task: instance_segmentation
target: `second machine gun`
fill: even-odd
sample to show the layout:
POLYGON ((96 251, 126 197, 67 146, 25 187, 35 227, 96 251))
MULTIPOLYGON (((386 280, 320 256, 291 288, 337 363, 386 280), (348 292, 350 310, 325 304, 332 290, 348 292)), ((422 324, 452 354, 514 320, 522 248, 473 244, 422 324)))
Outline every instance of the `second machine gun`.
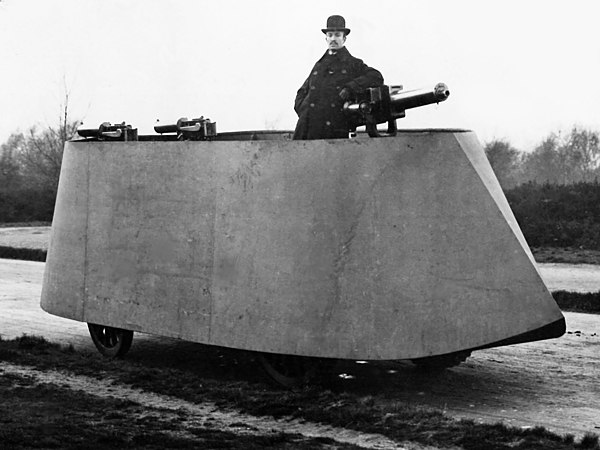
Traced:
POLYGON ((449 88, 443 83, 438 83, 433 90, 421 89, 406 91, 402 91, 402 86, 390 86, 384 85, 367 89, 358 94, 356 100, 344 103, 344 110, 350 122, 350 129, 353 133, 358 126, 365 125, 366 130, 370 137, 379 137, 383 135, 377 129, 378 124, 387 122, 388 129, 385 135, 392 136, 396 134, 397 130, 396 119, 405 117, 405 110, 444 101, 450 96, 449 88))
POLYGON ((154 126, 154 130, 158 133, 176 133, 176 140, 209 140, 217 137, 216 122, 211 122, 210 119, 202 117, 190 120, 184 117, 179 119, 176 124, 166 125, 158 125, 154 126))

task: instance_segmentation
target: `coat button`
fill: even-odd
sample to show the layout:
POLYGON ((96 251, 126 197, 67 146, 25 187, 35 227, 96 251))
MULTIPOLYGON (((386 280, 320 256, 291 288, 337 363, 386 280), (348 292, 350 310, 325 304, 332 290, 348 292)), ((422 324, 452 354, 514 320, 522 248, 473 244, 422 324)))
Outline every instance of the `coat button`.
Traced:
POLYGON ((329 126, 331 125, 331 122, 330 121, 326 121, 326 125, 329 126))
POLYGON ((318 71, 314 71, 313 74, 313 75, 317 75, 318 73, 318 71))
POLYGON ((310 86, 312 87, 309 89, 314 90, 317 88, 315 86, 310 86))
POLYGON ((336 104, 335 103, 331 103, 331 107, 336 107, 336 104))
POLYGON ((313 108, 316 106, 314 105, 316 104, 312 103, 311 102, 310 107, 314 107, 313 108))

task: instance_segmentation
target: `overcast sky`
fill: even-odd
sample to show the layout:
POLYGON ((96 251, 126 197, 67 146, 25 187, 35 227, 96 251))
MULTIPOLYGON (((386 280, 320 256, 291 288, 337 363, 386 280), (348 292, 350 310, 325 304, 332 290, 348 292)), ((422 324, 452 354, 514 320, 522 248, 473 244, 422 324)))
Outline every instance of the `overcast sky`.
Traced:
POLYGON ((448 85, 452 94, 445 103, 407 111, 407 117, 398 121, 399 128, 454 127, 473 129, 483 143, 495 138, 507 139, 520 150, 529 151, 552 131, 568 132, 573 125, 600 130, 600 57, 599 2, 595 0, 414 1, 386 0, 327 2, 316 0, 195 1, 175 0, 0 0, 0 142, 4 142, 11 132, 57 123, 67 89, 71 116, 83 120, 85 127, 96 128, 101 122, 128 123, 148 134, 158 119, 162 124, 175 123, 178 118, 205 116, 217 122, 218 131, 258 129, 293 129, 297 120, 292 106, 296 91, 326 48, 322 29, 329 14, 342 14, 351 32, 346 44, 351 53, 382 72, 387 84, 403 84, 405 88, 431 88, 440 80, 448 85))

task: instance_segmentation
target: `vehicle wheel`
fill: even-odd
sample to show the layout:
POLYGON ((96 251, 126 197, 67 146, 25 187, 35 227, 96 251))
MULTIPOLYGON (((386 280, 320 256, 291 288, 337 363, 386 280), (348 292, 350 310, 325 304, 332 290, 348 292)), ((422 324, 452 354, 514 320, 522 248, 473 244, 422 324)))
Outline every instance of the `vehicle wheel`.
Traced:
POLYGON ((260 363, 269 381, 274 384, 288 389, 301 386, 307 384, 315 375, 317 371, 317 367, 312 358, 297 356, 276 354, 264 353, 260 353, 258 357, 260 363))
POLYGON ((413 359, 411 360, 413 363, 421 368, 429 370, 441 370, 456 366, 463 362, 471 355, 471 351, 462 351, 442 355, 413 359))
POLYGON ((110 327, 102 325, 88 323, 88 328, 92 339, 96 347, 101 354, 106 357, 110 358, 123 357, 131 347, 133 336, 133 331, 110 327))

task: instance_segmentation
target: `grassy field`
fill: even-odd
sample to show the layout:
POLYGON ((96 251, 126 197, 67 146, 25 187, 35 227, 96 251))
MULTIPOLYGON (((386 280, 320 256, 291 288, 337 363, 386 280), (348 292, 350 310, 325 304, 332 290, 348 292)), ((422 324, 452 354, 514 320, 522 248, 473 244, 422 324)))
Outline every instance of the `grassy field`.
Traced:
MULTIPOLYGON (((587 434, 577 441, 572 435, 558 436, 541 427, 524 429, 497 424, 487 425, 468 420, 452 420, 439 411, 395 402, 391 404, 376 395, 361 395, 360 391, 337 392, 328 387, 326 379, 322 385, 291 391, 282 391, 268 386, 252 374, 258 373, 256 363, 251 354, 195 345, 195 358, 172 362, 156 361, 103 360, 93 355, 76 353, 72 348, 61 348, 42 339, 27 336, 11 341, 0 341, 0 362, 98 379, 101 383, 109 379, 115 392, 122 386, 131 386, 144 391, 192 403, 212 402, 221 410, 235 410, 256 416, 299 419, 367 433, 376 433, 399 442, 414 442, 430 448, 498 449, 600 449, 597 435, 587 434)), ((293 433, 277 433, 270 435, 235 433, 230 430, 202 426, 189 419, 187 410, 167 410, 145 406, 129 398, 117 395, 101 397, 71 390, 63 383, 41 383, 32 376, 5 373, 0 380, 0 441, 9 448, 59 448, 63 449, 88 448, 206 448, 257 449, 261 448, 306 449, 359 448, 353 445, 341 445, 322 438, 313 438, 293 433)), ((423 377, 435 377, 424 372, 423 377)))
POLYGON ((46 225, 37 225, 35 226, 22 226, 14 227, 0 226, 0 246, 8 248, 30 249, 47 251, 50 237, 50 227, 46 225))

